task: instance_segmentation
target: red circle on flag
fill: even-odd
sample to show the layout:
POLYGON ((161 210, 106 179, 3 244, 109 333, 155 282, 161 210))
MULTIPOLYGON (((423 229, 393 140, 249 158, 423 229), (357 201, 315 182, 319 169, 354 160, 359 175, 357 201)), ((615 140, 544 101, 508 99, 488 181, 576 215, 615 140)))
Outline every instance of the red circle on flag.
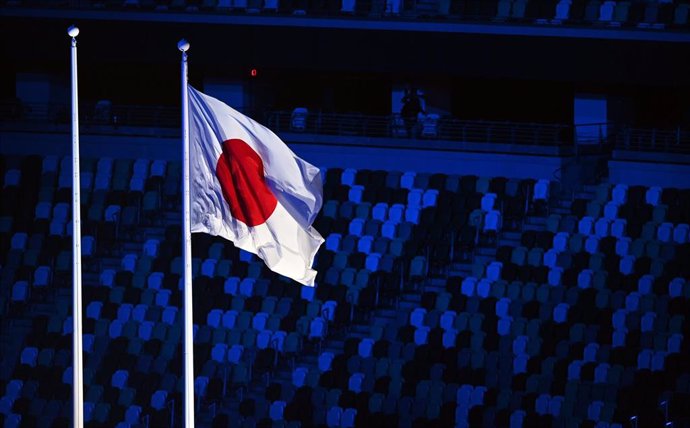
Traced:
POLYGON ((220 183, 224 197, 229 206, 233 217, 250 227, 262 224, 271 216, 277 205, 277 199, 266 183, 262 158, 247 143, 239 139, 231 139, 223 142, 223 151, 217 162, 216 175, 220 183))

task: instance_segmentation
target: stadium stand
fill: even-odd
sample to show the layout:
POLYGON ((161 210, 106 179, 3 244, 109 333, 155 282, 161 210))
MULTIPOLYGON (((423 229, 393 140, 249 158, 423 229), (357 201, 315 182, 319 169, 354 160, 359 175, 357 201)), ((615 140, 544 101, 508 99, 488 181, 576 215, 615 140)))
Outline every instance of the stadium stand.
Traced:
MULTIPOLYGON (((643 426, 689 424, 690 374, 688 341, 690 304, 690 191, 601 182, 565 199, 554 181, 332 168, 325 171, 324 206, 314 225, 327 240, 317 258, 317 288, 302 287, 269 272, 256 256, 235 249, 231 243, 205 235, 193 236, 195 386, 199 423, 214 426, 346 426, 569 426, 624 427, 633 419, 643 426)), ((176 161, 105 159, 81 161, 85 259, 84 279, 85 418, 88 426, 169 426, 172 417, 179 425, 182 387, 181 350, 180 166, 176 161)), ((0 380, 0 419, 5 426, 68 426, 71 384, 70 162, 68 158, 0 156, 0 217, 2 345, 0 380)))
MULTIPOLYGON (((686 1, 660 1, 538 0, 424 0, 410 3, 397 0, 360 1, 346 0, 331 2, 307 2, 299 0, 267 1, 243 0, 90 0, 77 2, 55 2, 54 7, 100 10, 120 10, 134 12, 148 11, 254 15, 266 14, 284 16, 300 16, 329 17, 348 16, 371 17, 379 19, 450 19, 469 22, 503 22, 596 27, 687 30, 690 7, 686 1)), ((13 7, 43 6, 45 2, 38 0, 6 0, 5 5, 13 7)))

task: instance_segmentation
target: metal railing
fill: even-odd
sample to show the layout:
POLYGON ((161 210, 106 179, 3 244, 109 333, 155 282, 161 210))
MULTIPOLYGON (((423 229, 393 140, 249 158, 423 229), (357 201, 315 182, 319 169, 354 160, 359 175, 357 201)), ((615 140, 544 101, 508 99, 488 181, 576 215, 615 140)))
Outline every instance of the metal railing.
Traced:
POLYGON ((679 129, 673 130, 647 129, 625 128, 615 134, 614 140, 614 144, 617 149, 622 149, 634 151, 659 152, 663 152, 685 154, 690 154, 690 131, 679 129))
POLYGON ((278 111, 268 113, 267 126, 276 132, 293 132, 329 135, 405 138, 414 138, 486 143, 497 143, 531 145, 560 145, 572 142, 572 129, 569 125, 486 121, 471 121, 445 117, 436 119, 422 118, 407 122, 397 114, 385 116, 369 116, 361 114, 337 114, 315 113, 297 119, 292 112, 278 111))
MULTIPOLYGON (((106 125, 115 127, 122 126, 138 126, 172 128, 180 126, 180 113, 179 108, 166 106, 116 105, 111 105, 100 103, 87 102, 80 105, 80 123, 84 126, 91 126, 106 125)), ((60 104, 43 104, 8 102, 2 102, 0 106, 0 121, 5 122, 51 123, 56 125, 69 123, 69 106, 60 104)))
MULTIPOLYGON (((450 117, 421 116, 416 120, 405 119, 397 114, 376 116, 357 113, 344 114, 313 112, 296 115, 294 111, 251 111, 247 109, 239 109, 279 134, 284 133, 299 133, 334 136, 454 141, 472 143, 492 143, 516 145, 561 146, 565 145, 596 146, 636 151, 680 153, 690 153, 690 131, 679 128, 672 130, 628 128, 609 123, 589 124, 575 126, 559 124, 462 120, 450 117)), ((180 108, 173 106, 113 105, 102 102, 84 102, 80 108, 80 120, 83 132, 126 134, 127 130, 121 128, 158 128, 171 130, 180 127, 180 108)), ((0 102, 0 120, 6 129, 11 129, 13 124, 37 124, 67 126, 69 122, 69 108, 65 105, 20 103, 16 101, 0 102)))

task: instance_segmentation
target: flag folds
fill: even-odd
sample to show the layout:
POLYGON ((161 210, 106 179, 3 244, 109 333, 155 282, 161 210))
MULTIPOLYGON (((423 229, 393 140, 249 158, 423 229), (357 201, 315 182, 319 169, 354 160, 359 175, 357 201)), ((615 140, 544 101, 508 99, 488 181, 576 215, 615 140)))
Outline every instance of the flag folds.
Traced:
POLYGON ((218 100, 189 87, 190 171, 191 231, 220 236, 233 242, 235 246, 258 255, 272 271, 313 287, 316 273, 311 267, 316 253, 324 238, 311 226, 322 205, 322 183, 319 169, 296 156, 273 132, 218 100))

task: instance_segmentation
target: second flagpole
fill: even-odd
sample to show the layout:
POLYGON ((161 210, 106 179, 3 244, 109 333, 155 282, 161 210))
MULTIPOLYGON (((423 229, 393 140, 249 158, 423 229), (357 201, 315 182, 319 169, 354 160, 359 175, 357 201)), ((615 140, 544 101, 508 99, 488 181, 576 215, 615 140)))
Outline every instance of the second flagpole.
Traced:
POLYGON ((177 45, 182 54, 181 65, 182 121, 182 155, 183 169, 182 188, 183 208, 182 231, 184 274, 183 299, 184 311, 184 343, 183 347, 184 363, 184 428, 193 428, 195 423, 194 410, 194 374, 193 353, 192 268, 191 245, 190 183, 189 144, 189 117, 188 92, 187 51, 191 45, 183 38, 177 45))
POLYGON ((70 26, 67 33, 71 39, 71 87, 72 127, 72 211, 73 269, 73 380, 73 427, 78 428, 83 427, 84 420, 83 407, 83 360, 82 327, 82 277, 81 260, 80 183, 78 97, 77 62, 77 43, 76 39, 80 30, 75 26, 70 26))

